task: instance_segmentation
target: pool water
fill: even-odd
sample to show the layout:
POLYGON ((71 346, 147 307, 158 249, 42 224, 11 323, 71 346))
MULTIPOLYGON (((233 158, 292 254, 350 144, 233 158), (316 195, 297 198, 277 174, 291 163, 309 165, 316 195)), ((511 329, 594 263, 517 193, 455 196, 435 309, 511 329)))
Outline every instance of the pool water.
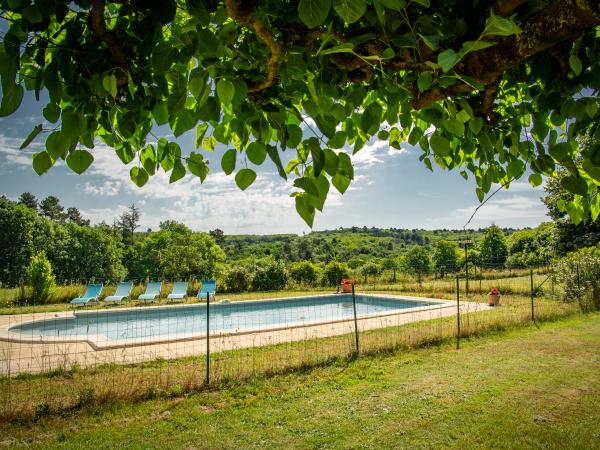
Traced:
MULTIPOLYGON (((205 304, 75 312, 73 317, 64 317, 40 320, 11 327, 11 332, 39 338, 71 338, 94 337, 110 341, 144 341, 188 335, 205 336, 207 328, 207 312, 205 304)), ((221 303, 211 303, 209 325, 211 334, 243 332, 247 330, 277 328, 349 319, 353 317, 352 295, 331 295, 326 295, 274 300, 221 303)), ((356 311, 359 318, 374 315, 392 314, 404 310, 440 304, 439 302, 414 300, 368 295, 356 295, 356 311)))

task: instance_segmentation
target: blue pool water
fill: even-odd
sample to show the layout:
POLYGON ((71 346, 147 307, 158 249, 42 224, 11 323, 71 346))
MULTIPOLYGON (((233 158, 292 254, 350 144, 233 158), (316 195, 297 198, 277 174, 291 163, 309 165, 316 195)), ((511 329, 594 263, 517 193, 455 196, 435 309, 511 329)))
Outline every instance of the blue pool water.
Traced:
MULTIPOLYGON (((187 306, 169 306, 153 308, 140 308, 76 312, 74 317, 45 319, 12 327, 10 331, 33 337, 45 338, 94 337, 112 341, 131 341, 164 338, 174 338, 180 335, 195 335, 202 336, 206 334, 206 304, 196 304, 187 306)), ((215 303, 210 305, 210 333, 235 332, 259 328, 275 328, 308 323, 328 322, 353 317, 352 295, 326 295, 252 302, 215 303)), ((406 299, 360 295, 356 295, 357 317, 375 314, 393 313, 397 311, 439 304, 435 302, 410 300, 406 299)))

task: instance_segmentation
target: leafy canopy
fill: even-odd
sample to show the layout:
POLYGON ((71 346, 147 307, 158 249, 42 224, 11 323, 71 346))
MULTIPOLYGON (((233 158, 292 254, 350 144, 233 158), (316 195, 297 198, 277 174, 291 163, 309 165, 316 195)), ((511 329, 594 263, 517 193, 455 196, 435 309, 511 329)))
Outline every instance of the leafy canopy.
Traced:
POLYGON ((158 170, 168 172, 173 183, 189 172, 203 182, 215 164, 233 176, 240 189, 248 189, 257 177, 247 161, 258 166, 269 158, 283 178, 292 177, 297 212, 311 225, 317 209, 321 212, 331 185, 343 194, 355 176, 350 157, 372 139, 383 139, 396 149, 404 142, 421 147, 423 164, 431 170, 433 164, 475 178, 480 201, 495 183, 506 185, 530 172, 529 182, 536 186, 562 166, 570 172, 563 184, 574 196, 564 207, 573 221, 599 216, 600 204, 597 193, 600 176, 600 147, 580 150, 574 137, 584 132, 599 134, 597 92, 600 82, 599 45, 600 6, 596 0, 301 0, 297 2, 223 0, 111 0, 42 1, 0 0, 7 29, 0 44, 1 117, 17 112, 26 89, 49 101, 42 109, 46 124, 37 124, 23 142, 23 148, 45 133, 45 149, 33 155, 33 170, 42 175, 62 158, 75 173, 83 173, 93 162, 93 149, 99 139, 112 148, 125 165, 135 161, 129 176, 141 188, 158 170), (175 137, 195 130, 195 149, 183 149, 175 142, 153 136, 152 129, 167 124, 175 137), (229 147, 221 161, 209 163, 218 142, 229 147))

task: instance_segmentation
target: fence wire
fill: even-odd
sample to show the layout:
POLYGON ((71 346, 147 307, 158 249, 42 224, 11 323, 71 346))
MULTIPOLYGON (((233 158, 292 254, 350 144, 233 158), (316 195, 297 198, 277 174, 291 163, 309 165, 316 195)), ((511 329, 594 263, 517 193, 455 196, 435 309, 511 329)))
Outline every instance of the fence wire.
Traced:
MULTIPOLYGON (((217 293, 215 298, 197 298, 198 283, 191 284, 187 299, 180 304, 169 304, 165 298, 171 286, 165 282, 160 299, 151 305, 132 299, 116 306, 108 306, 101 301, 89 307, 73 310, 64 304, 3 307, 0 319, 0 418, 4 420, 24 420, 108 402, 175 396, 205 387, 240 382, 248 378, 303 369, 363 355, 442 343, 459 344, 459 339, 559 317, 579 311, 578 302, 565 302, 563 285, 556 281, 551 267, 533 270, 506 271, 472 270, 468 282, 464 274, 438 278, 383 280, 354 284, 354 292, 336 292, 335 288, 309 288, 284 291, 229 294, 217 293), (495 287, 500 293, 499 306, 489 306, 489 294, 495 287)), ((144 287, 138 284, 131 298, 136 298, 144 287)))

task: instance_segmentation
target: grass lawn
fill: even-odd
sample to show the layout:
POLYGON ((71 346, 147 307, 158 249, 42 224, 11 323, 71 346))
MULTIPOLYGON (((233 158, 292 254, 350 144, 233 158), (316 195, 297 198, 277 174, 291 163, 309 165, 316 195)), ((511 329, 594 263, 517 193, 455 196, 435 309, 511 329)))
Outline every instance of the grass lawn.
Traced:
POLYGON ((0 445, 10 447, 30 445, 51 448, 404 448, 600 448, 600 317, 599 313, 540 324, 540 329, 533 326, 464 341, 461 351, 453 351, 448 345, 367 357, 301 372, 252 380, 210 392, 201 392, 184 397, 90 407, 62 416, 50 416, 29 424, 0 424, 0 445))

